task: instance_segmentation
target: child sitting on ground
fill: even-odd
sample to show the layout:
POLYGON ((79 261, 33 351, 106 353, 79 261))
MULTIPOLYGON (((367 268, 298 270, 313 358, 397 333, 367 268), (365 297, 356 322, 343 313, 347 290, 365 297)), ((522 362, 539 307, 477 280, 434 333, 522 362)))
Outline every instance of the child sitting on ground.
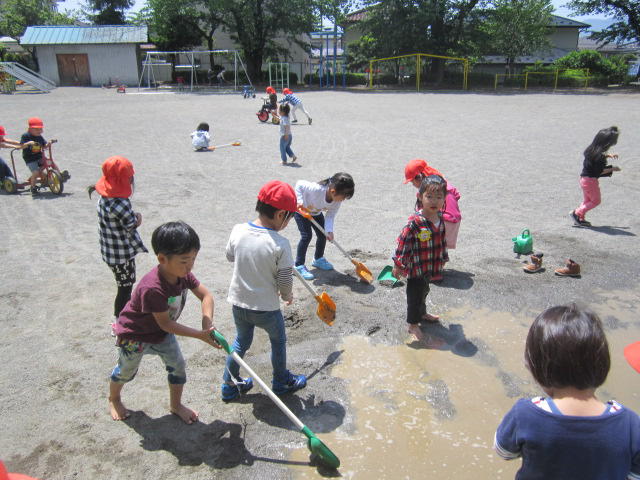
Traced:
POLYGON ((535 380, 545 392, 546 396, 519 400, 503 419, 496 432, 494 447, 499 455, 507 460, 523 457, 522 466, 516 475, 516 479, 560 479, 564 480, 607 479, 640 479, 640 419, 637 414, 613 400, 604 403, 595 396, 595 390, 605 382, 610 368, 610 356, 607 340, 599 319, 593 312, 571 305, 548 308, 536 318, 531 326, 526 340, 525 363, 535 380))
POLYGON ((216 146, 210 146, 211 137, 209 131, 210 128, 208 123, 203 122, 198 125, 195 131, 191 133, 192 143, 194 150, 198 152, 209 151, 214 151, 216 146))
POLYGON ((429 292, 429 282, 432 277, 441 273, 444 264, 448 259, 448 254, 446 246, 445 227, 441 212, 447 193, 446 182, 440 175, 430 175, 423 179, 419 189, 419 197, 422 207, 420 211, 412 215, 397 240, 398 244, 393 258, 394 264, 393 273, 394 277, 407 276, 406 292, 407 302, 407 322, 409 326, 409 333, 413 334, 420 342, 425 338, 421 330, 419 324, 424 321, 429 322, 437 322, 440 318, 436 315, 428 314, 426 310, 426 298, 429 292))
POLYGON ((284 98, 279 103, 290 103, 293 107, 291 113, 292 119, 292 123, 297 123, 296 110, 299 109, 307 116, 309 125, 313 124, 312 123, 312 119, 307 111, 306 111, 302 102, 298 97, 294 95, 292 91, 288 88, 284 88, 283 91, 284 98))
POLYGON ((153 233, 151 243, 160 264, 141 279, 134 291, 132 297, 121 313, 115 327, 119 355, 117 364, 111 373, 109 399, 110 412, 113 420, 124 420, 130 415, 121 400, 122 386, 134 378, 143 356, 148 354, 159 355, 167 370, 170 396, 170 411, 189 425, 198 420, 198 413, 180 403, 186 381, 185 362, 175 335, 197 338, 214 347, 221 348, 209 335, 213 330, 213 317, 214 301, 212 295, 197 279, 191 271, 200 248, 200 239, 191 227, 183 222, 170 222, 159 226, 153 233), (202 330, 194 329, 177 322, 186 302, 188 289, 200 300, 202 312, 202 330))
POLYGON ((42 165, 44 149, 56 142, 55 138, 48 142, 41 136, 44 128, 43 121, 37 117, 32 117, 28 119, 28 131, 21 136, 20 142, 23 147, 23 158, 31 173, 29 180, 31 195, 37 195, 38 191, 36 186, 36 182, 40 177, 40 169, 42 165))
MULTIPOLYGON (((265 330, 271 340, 271 360, 273 372, 272 391, 278 395, 295 391, 306 386, 306 376, 291 374, 286 365, 286 336, 284 320, 280 307, 279 296, 288 305, 293 301, 292 256, 289 241, 278 233, 286 227, 296 209, 296 198, 293 188, 284 182, 270 181, 261 188, 256 205, 258 217, 255 221, 234 225, 226 249, 226 258, 234 264, 232 277, 227 300, 232 304, 233 318, 238 332, 232 348, 240 357, 244 356, 252 344, 255 326, 265 330)), ((242 393, 249 391, 254 384, 251 378, 240 379, 239 365, 228 355, 221 390, 222 400, 226 402, 234 400, 242 393)))
POLYGON ((324 256, 326 240, 333 241, 334 235, 334 221, 341 204, 344 200, 352 198, 355 188, 354 180, 348 173, 338 172, 331 177, 316 183, 302 180, 298 181, 295 186, 296 195, 299 208, 304 208, 323 229, 327 232, 327 236, 308 219, 297 212, 294 217, 301 236, 297 249, 295 267, 304 279, 311 280, 316 277, 305 267, 306 253, 312 237, 312 228, 316 235, 316 246, 312 266, 324 270, 332 270, 333 266, 324 256), (322 212, 327 212, 325 217, 322 212))

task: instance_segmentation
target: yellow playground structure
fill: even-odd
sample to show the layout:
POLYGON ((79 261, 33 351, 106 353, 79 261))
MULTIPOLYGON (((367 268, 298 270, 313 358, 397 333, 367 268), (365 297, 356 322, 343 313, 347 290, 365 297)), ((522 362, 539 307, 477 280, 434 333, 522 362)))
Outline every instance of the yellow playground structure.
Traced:
POLYGON ((517 78, 523 78, 524 80, 523 84, 524 90, 527 90, 529 86, 529 77, 534 78, 534 76, 553 76, 553 90, 555 91, 558 87, 558 82, 562 72, 575 72, 580 74, 578 75, 572 74, 570 78, 580 78, 584 80, 584 84, 582 88, 587 88, 589 80, 589 69, 556 69, 552 71, 534 72, 526 72, 522 74, 496 74, 495 76, 494 89, 497 90, 500 78, 506 79, 517 78))
POLYGON ((390 57, 371 59, 369 63, 369 88, 373 88, 374 70, 374 64, 381 62, 401 59, 415 57, 416 85, 416 91, 420 91, 420 87, 422 68, 422 57, 442 59, 446 61, 458 62, 462 62, 462 89, 465 90, 468 88, 468 78, 469 68, 468 59, 465 58, 453 57, 421 53, 410 54, 390 57))

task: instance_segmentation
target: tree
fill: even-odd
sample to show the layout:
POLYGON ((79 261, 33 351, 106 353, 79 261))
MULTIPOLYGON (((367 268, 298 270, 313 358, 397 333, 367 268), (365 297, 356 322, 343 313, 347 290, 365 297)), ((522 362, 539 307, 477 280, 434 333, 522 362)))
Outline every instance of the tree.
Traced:
POLYGON ((507 56, 508 71, 512 72, 516 57, 530 55, 547 49, 551 46, 548 39, 549 29, 549 24, 553 10, 550 0, 494 0, 494 9, 489 11, 486 22, 480 27, 489 37, 492 53, 507 56))
POLYGON ((125 11, 133 6, 134 2, 133 0, 87 0, 87 6, 89 10, 99 12, 94 15, 89 14, 88 17, 95 25, 121 25, 126 24, 125 11))
POLYGON ((596 39, 610 42, 615 41, 619 42, 627 40, 634 41, 640 41, 640 0, 572 0, 566 5, 577 14, 583 15, 598 14, 602 14, 612 17, 617 20, 616 22, 600 32, 594 32, 590 37, 596 39))
POLYGON ((286 47, 276 42, 276 38, 280 37, 290 42, 304 46, 304 42, 298 36, 311 32, 314 25, 314 5, 311 0, 290 0, 286 1, 278 0, 223 0, 224 8, 227 13, 224 23, 231 36, 241 47, 246 58, 248 73, 251 79, 260 80, 263 60, 269 56, 287 55, 286 47))

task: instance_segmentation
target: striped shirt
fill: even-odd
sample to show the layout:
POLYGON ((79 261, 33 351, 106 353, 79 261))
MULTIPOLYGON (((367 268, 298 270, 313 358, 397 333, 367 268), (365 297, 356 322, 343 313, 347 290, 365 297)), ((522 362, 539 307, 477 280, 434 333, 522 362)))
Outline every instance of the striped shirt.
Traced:
POLYGON ((99 223, 99 237, 102 257, 103 261, 109 265, 117 265, 125 263, 135 257, 137 253, 148 252, 142 241, 137 229, 137 219, 128 198, 113 198, 101 197, 97 207, 99 223))
POLYGON ((286 94, 283 99, 280 103, 289 103, 294 106, 299 104, 302 103, 300 99, 293 94, 286 94))
POLYGON ((402 269, 408 278, 415 278, 427 276, 431 277, 442 272, 444 265, 448 260, 448 254, 446 246, 444 221, 440 220, 439 225, 435 226, 419 212, 409 217, 409 223, 404 227, 397 240, 397 246, 395 254, 392 258, 395 264, 402 269))

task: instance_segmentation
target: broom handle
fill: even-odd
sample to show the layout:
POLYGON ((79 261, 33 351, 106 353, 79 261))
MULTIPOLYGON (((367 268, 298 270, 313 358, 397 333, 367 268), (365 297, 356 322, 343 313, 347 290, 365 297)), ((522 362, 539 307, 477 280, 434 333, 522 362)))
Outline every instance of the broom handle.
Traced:
POLYGON ((243 368, 247 371, 252 378, 254 378, 270 398, 289 419, 296 425, 299 430, 303 430, 305 426, 289 409, 271 390, 263 381, 243 360, 234 350, 231 353, 232 358, 243 368))
POLYGON ((294 266, 293 271, 294 273, 312 295, 316 298, 320 296, 318 294, 301 275, 295 267, 294 266))
MULTIPOLYGON (((313 220, 313 216, 309 213, 309 214, 306 218, 310 220, 327 238, 327 233, 323 227, 314 219, 313 220)), ((353 263, 355 264, 354 260, 352 258, 335 240, 328 240, 332 243, 353 263)))

